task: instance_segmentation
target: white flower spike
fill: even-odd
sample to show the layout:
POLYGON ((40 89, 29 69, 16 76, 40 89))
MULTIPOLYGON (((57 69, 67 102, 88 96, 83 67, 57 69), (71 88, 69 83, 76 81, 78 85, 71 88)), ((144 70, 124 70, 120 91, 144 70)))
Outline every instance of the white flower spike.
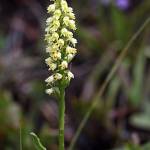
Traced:
POLYGON ((53 4, 49 5, 47 11, 48 9, 48 13, 52 16, 46 20, 46 28, 45 33, 46 31, 45 39, 47 43, 47 46, 46 51, 49 55, 49 56, 45 61, 46 63, 53 75, 52 75, 44 81, 46 81, 50 87, 50 88, 46 90, 46 93, 50 95, 55 93, 57 88, 57 92, 60 87, 61 87, 65 88, 69 83, 72 78, 74 78, 74 75, 69 71, 68 66, 70 62, 74 57, 77 51, 75 47, 77 43, 77 41, 73 36, 73 35, 72 31, 76 30, 75 20, 75 16, 71 7, 68 7, 66 0, 50 0, 53 1, 53 4))
POLYGON ((48 14, 52 15, 46 21, 46 32, 45 39, 47 43, 47 46, 46 51, 49 55, 49 56, 45 61, 46 63, 53 75, 52 75, 45 80, 48 84, 50 88, 46 90, 46 93, 50 95, 56 93, 55 88, 60 89, 58 88, 63 87, 65 88, 69 83, 72 77, 74 79, 74 75, 69 71, 68 67, 70 62, 74 57, 77 51, 75 47, 77 43, 77 41, 73 36, 73 35, 72 31, 76 30, 75 20, 75 16, 71 7, 68 7, 66 0, 50 0, 54 3, 50 5, 47 7, 48 14))

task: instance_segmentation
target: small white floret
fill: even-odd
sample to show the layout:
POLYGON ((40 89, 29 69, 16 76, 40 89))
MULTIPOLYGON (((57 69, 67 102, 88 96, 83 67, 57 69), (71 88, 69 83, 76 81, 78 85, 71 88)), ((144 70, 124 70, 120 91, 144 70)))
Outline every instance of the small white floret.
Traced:
POLYGON ((53 94, 54 92, 53 88, 49 88, 51 89, 46 89, 46 91, 45 92, 49 95, 53 94))

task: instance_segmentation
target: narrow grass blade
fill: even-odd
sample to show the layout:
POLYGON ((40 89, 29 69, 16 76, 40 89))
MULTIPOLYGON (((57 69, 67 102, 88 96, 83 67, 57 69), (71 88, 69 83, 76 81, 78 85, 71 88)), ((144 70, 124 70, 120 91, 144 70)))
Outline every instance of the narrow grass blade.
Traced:
POLYGON ((82 130, 89 118, 95 107, 98 103, 100 98, 103 94, 108 84, 111 80, 114 75, 119 67, 122 61, 125 57, 128 51, 128 50, 133 43, 145 28, 149 23, 150 21, 150 16, 139 29, 132 37, 127 44, 118 57, 114 65, 111 70, 106 79, 102 85, 102 86, 95 97, 93 102, 91 106, 85 115, 85 116, 81 122, 74 136, 68 149, 69 150, 73 150, 73 149, 78 138, 82 130))
POLYGON ((40 140, 36 134, 32 132, 29 134, 32 136, 34 144, 37 150, 46 150, 46 149, 42 144, 40 140))

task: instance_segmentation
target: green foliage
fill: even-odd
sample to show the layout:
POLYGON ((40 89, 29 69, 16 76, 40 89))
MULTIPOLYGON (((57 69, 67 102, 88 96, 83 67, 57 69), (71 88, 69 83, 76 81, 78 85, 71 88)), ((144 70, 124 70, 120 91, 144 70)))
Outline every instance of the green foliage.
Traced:
MULTIPOLYGON (((46 0, 38 0, 42 3, 32 3, 30 0, 25 3, 17 4, 20 1, 13 1, 13 4, 7 0, 3 5, 0 1, 1 10, 0 13, 1 22, 0 27, 0 149, 5 150, 19 150, 19 135, 20 121, 22 125, 22 144, 23 150, 35 150, 32 139, 37 147, 39 138, 33 134, 31 139, 29 133, 35 129, 45 146, 50 149, 57 149, 57 143, 58 131, 56 130, 58 122, 57 114, 58 114, 57 102, 45 94, 45 83, 43 82, 48 73, 44 61, 45 57, 45 49, 43 40, 34 41, 34 37, 43 39, 40 30, 31 25, 36 24, 34 20, 40 20, 39 14, 43 14, 44 9, 45 14, 46 5, 50 3, 46 0), (33 19, 32 15, 28 15, 31 19, 26 18, 26 6, 30 6, 31 12, 37 13, 33 19), (41 4, 43 9, 40 12, 40 7, 35 8, 41 4), (3 10, 9 14, 2 14, 3 10), (5 11, 5 8, 10 9, 11 11, 5 11), (25 11, 20 8, 24 7, 25 11), (14 10, 15 13, 10 13, 14 10)), ((101 86, 123 48, 129 40, 149 16, 150 4, 150 0, 136 1, 136 4, 128 0, 132 6, 126 10, 119 9, 115 4, 115 0, 111 0, 111 4, 102 5, 100 0, 87 0, 75 1, 71 0, 70 3, 77 15, 78 29, 75 36, 78 40, 78 54, 70 67, 75 75, 75 79, 71 82, 71 87, 67 89, 66 100, 67 111, 66 116, 66 143, 69 144, 81 120, 84 116, 93 102, 101 86)), ((129 150, 150 150, 149 142, 150 120, 150 66, 150 50, 149 37, 150 29, 148 25, 128 50, 128 53, 125 58, 121 63, 115 75, 109 83, 103 95, 97 98, 98 102, 92 114, 90 119, 86 124, 77 145, 77 150, 90 149, 102 149, 129 150), (131 135, 136 132, 139 141, 139 145, 135 145, 131 135)), ((38 26, 43 26, 42 20, 38 26)), ((47 17, 43 15, 42 19, 47 17)))

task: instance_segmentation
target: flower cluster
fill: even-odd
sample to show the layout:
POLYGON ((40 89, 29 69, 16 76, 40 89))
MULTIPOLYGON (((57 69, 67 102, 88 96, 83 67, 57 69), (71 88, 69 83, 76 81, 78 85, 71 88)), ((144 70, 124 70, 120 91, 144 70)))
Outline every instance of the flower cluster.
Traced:
POLYGON ((49 57, 45 60, 47 65, 48 65, 49 69, 53 74, 45 80, 50 87, 50 89, 47 89, 46 92, 48 95, 54 94, 59 92, 59 88, 61 87, 65 88, 69 83, 72 77, 74 79, 74 75, 69 71, 68 66, 70 62, 74 57, 77 51, 75 47, 77 43, 77 41, 73 36, 73 35, 72 31, 76 30, 75 20, 75 16, 72 8, 68 6, 66 0, 51 0, 55 2, 49 6, 47 10, 48 10, 48 14, 51 14, 51 18, 50 16, 46 21, 46 26, 47 24, 45 31, 46 32, 45 39, 47 43, 46 51, 49 55, 49 57))

